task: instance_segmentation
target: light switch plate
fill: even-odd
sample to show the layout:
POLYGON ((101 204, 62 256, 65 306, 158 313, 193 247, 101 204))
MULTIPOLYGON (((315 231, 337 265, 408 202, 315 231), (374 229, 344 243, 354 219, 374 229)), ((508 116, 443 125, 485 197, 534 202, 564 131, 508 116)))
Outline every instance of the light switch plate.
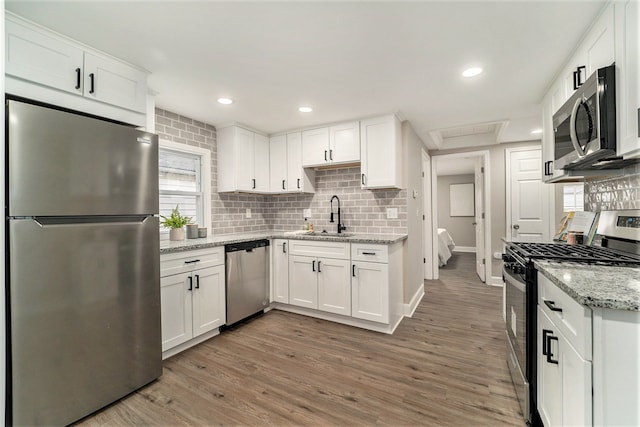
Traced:
POLYGON ((252 209, 248 208, 246 210, 246 218, 251 218, 251 210, 252 209))
POLYGON ((398 217, 398 209, 396 208, 387 208, 387 219, 397 219, 398 217))
POLYGON ((304 217, 309 219, 310 218, 312 217, 311 209, 304 209, 304 214, 303 212, 304 217))

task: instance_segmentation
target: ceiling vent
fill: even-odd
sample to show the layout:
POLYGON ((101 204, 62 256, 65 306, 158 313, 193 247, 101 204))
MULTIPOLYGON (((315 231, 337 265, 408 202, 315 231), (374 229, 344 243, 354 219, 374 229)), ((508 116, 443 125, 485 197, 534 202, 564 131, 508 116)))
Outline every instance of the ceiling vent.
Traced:
POLYGON ((468 125, 448 128, 431 131, 429 133, 438 149, 450 149, 463 147, 493 145, 499 143, 501 134, 507 126, 508 121, 497 121, 492 122, 468 125))

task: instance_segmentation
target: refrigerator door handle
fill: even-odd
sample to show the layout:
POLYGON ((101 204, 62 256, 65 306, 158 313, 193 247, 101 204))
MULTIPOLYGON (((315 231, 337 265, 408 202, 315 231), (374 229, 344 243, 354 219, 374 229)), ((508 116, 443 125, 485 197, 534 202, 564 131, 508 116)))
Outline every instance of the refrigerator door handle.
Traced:
POLYGON ((101 224, 107 225, 112 224, 116 224, 120 225, 125 224, 141 224, 148 220, 153 215, 131 215, 129 216, 102 216, 54 217, 33 217, 32 219, 41 227, 72 226, 76 226, 84 224, 90 225, 101 224))

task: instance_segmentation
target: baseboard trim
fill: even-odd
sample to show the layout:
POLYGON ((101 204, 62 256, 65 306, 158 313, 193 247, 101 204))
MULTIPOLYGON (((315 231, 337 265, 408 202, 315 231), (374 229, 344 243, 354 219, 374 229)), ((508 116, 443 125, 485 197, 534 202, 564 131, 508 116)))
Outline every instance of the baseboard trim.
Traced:
POLYGON ((476 252, 476 248, 475 247, 459 246, 455 246, 452 252, 474 253, 476 252))
POLYGON ((487 283, 492 286, 503 287, 503 281, 501 276, 492 276, 490 282, 487 283))
POLYGON ((220 334, 219 328, 215 328, 215 329, 181 344, 167 350, 162 353, 162 360, 164 360, 183 351, 187 349, 203 342, 220 334))
POLYGON ((420 285, 408 304, 406 302, 404 305, 404 317, 412 317, 420 302, 425 294, 424 289, 424 282, 420 284, 420 285))

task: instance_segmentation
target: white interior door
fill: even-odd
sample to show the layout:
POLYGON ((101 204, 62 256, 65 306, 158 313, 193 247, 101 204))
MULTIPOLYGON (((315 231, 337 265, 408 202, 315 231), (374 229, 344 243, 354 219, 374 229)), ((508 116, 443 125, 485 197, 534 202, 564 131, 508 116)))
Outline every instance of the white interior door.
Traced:
POLYGON ((508 232, 508 237, 515 241, 544 242, 549 240, 549 211, 546 207, 548 200, 549 186, 544 184, 541 180, 541 148, 533 148, 526 150, 510 152, 510 196, 511 204, 510 233, 508 232))
POLYGON ((431 206, 431 169, 430 158, 426 151, 422 150, 423 198, 423 250, 424 272, 424 279, 430 280, 434 279, 433 266, 432 221, 431 220, 432 211, 431 206))
POLYGON ((483 283, 486 281, 485 256, 485 218, 484 195, 484 162, 482 157, 478 157, 475 162, 475 184, 474 188, 475 206, 475 217, 474 221, 475 229, 476 272, 483 283))

